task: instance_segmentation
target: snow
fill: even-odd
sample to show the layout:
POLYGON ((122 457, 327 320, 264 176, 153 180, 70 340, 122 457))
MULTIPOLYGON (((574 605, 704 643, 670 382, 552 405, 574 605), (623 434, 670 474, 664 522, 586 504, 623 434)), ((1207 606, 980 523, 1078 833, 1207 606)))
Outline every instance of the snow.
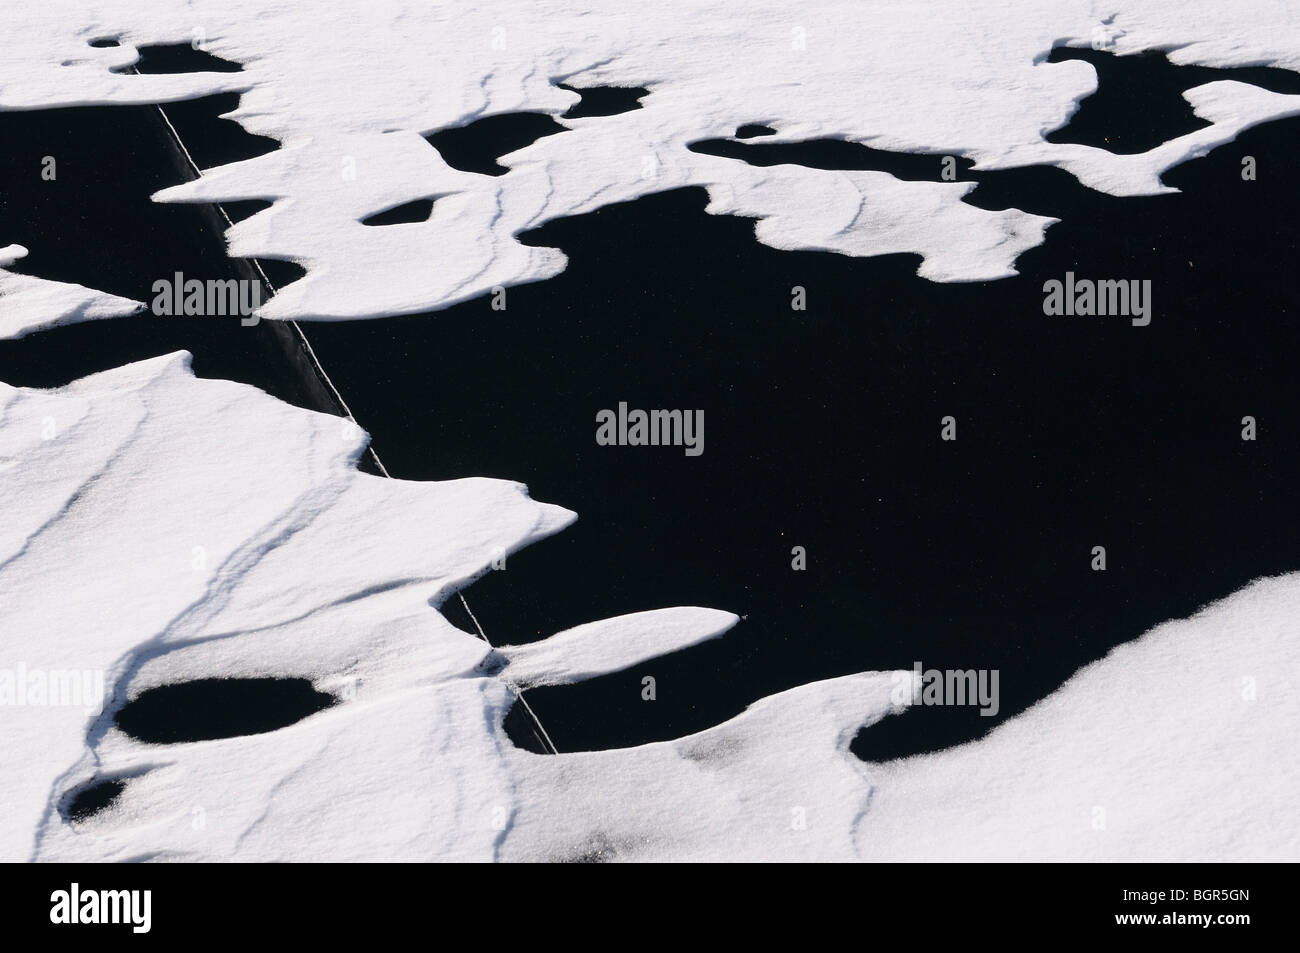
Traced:
POLYGON ((886 765, 861 763, 847 749, 859 729, 898 713, 898 673, 863 673, 811 684, 761 700, 730 721, 686 738, 627 749, 542 756, 513 748, 501 726, 517 688, 591 678, 719 636, 737 621, 731 613, 687 606, 592 622, 532 644, 494 649, 451 625, 435 608, 490 567, 497 557, 563 529, 574 514, 530 499, 521 485, 483 478, 419 484, 368 476, 354 469, 366 436, 348 421, 295 408, 242 384, 193 378, 183 352, 103 373, 54 391, 0 387, 0 631, 3 668, 102 670, 111 698, 102 716, 83 706, 0 707, 0 742, 13 769, 0 772, 0 857, 11 860, 712 859, 870 860, 925 859, 1267 860, 1300 856, 1293 792, 1300 783, 1300 752, 1292 742, 1300 704, 1289 681, 1300 661, 1300 574, 1263 580, 1185 620, 1166 623, 1082 670, 1053 695, 975 743, 886 765), (339 702, 283 729, 239 738, 162 745, 135 741, 113 725, 114 708, 150 688, 202 677, 305 677, 339 702), (105 778, 127 782, 115 804, 83 822, 66 823, 57 809, 71 791, 105 778))
MULTIPOLYGON (((364 475, 353 467, 366 437, 348 421, 295 408, 244 385, 193 378, 183 353, 88 377, 56 392, 0 387, 0 505, 8 515, 0 531, 0 618, 5 668, 100 670, 118 703, 155 686, 199 678, 286 675, 309 678, 346 702, 272 734, 178 745, 147 745, 127 737, 105 716, 72 706, 11 706, 4 709, 4 749, 24 770, 0 772, 0 855, 6 858, 303 857, 310 841, 319 857, 490 857, 499 832, 486 805, 513 805, 500 720, 513 697, 507 681, 479 673, 492 652, 483 642, 458 630, 431 608, 488 569, 495 558, 567 526, 574 514, 530 499, 520 485, 482 478, 418 484, 364 475), (75 829, 54 811, 64 795, 95 778, 132 778, 124 802, 75 829), (354 820, 389 815, 382 833, 354 820), (341 832, 320 842, 319 833, 336 824, 341 832)), ((533 682, 558 681, 607 671, 719 634, 736 617, 704 609, 675 609, 607 621, 521 656, 533 682)))
POLYGON ((0 249, 0 338, 18 338, 32 332, 60 325, 105 318, 121 317, 136 313, 144 307, 142 303, 72 284, 41 279, 3 270, 29 254, 23 246, 14 244, 0 249))
MULTIPOLYGON (((431 683, 463 677, 482 657, 481 643, 457 632, 427 605, 483 570, 497 547, 509 552, 566 524, 573 514, 531 501, 517 484, 470 479, 422 487, 360 474, 352 466, 366 439, 355 425, 281 404, 250 387, 192 378, 183 354, 93 376, 54 393, 2 388, 4 457, 23 464, 4 474, 1 578, 5 665, 103 670, 115 697, 133 696, 162 672, 169 681, 226 670, 262 674, 288 669, 315 678, 356 678, 356 706, 343 721, 363 710, 377 715, 406 691, 452 711, 452 724, 483 721, 483 705, 455 706, 457 686, 431 693, 431 683)), ((159 748, 127 742, 104 721, 71 707, 15 707, 4 711, 5 750, 24 767, 0 778, 0 855, 13 859, 35 855, 34 833, 51 824, 58 833, 47 846, 90 845, 50 813, 60 794, 95 775, 152 771, 137 782, 142 796, 178 774, 200 782, 183 806, 186 826, 192 807, 209 803, 213 844, 224 830, 245 832, 255 817, 241 814, 225 829, 220 811, 258 804, 243 795, 198 802, 253 763, 257 743, 239 753, 237 768, 214 758, 231 743, 159 748)), ((297 744, 277 773, 258 773, 270 786, 306 769, 316 749, 339 751, 331 712, 294 728, 316 736, 297 744)), ((383 746, 371 736, 357 753, 382 766, 383 746)), ((148 830, 167 836, 165 817, 150 811, 148 830)), ((149 837, 127 833, 132 852, 142 850, 149 837)), ((107 842, 95 854, 120 857, 107 842)), ((169 839, 172 851, 188 842, 169 839)))
POLYGON ((734 614, 722 611, 677 608, 636 613, 583 625, 556 634, 541 642, 519 646, 504 646, 499 650, 509 663, 504 676, 521 689, 542 685, 565 684, 624 669, 644 660, 673 652, 721 635, 740 621, 734 614))
MULTIPOLYGON (((899 673, 863 673, 795 688, 695 736, 621 750, 541 756, 514 749, 501 726, 518 687, 574 682, 722 635, 735 616, 693 606, 593 622, 533 644, 492 649, 435 611, 500 556, 563 530, 575 514, 531 499, 522 485, 492 478, 409 484, 356 471, 367 438, 353 423, 291 407, 242 384, 193 378, 181 353, 109 371, 53 391, 0 388, 0 669, 101 671, 111 696, 103 715, 82 705, 0 705, 0 860, 895 859, 1296 860, 1300 844, 1294 796, 1300 777, 1294 673, 1300 666, 1300 574, 1262 580, 1189 618, 1161 625, 1079 672, 1054 694, 975 743, 891 764, 861 764, 847 750, 857 731, 889 716, 899 673), (168 745, 137 742, 113 726, 113 710, 153 686, 216 677, 305 677, 339 703, 283 729, 246 737, 168 745), (113 806, 76 825, 58 811, 70 792, 104 778, 127 782, 113 806)), ((348 319, 433 310, 563 270, 559 250, 522 246, 515 236, 546 221, 684 185, 707 189, 710 213, 756 217, 755 238, 774 247, 867 255, 914 251, 931 281, 1005 278, 1053 221, 1014 209, 990 213, 961 202, 971 184, 901 182, 884 173, 751 166, 686 148, 757 121, 778 130, 768 143, 842 137, 878 148, 970 157, 980 169, 1050 163, 1115 196, 1161 193, 1160 173, 1231 139, 1250 125, 1298 113, 1300 101, 1227 79, 1189 90, 1187 100, 1213 125, 1132 157, 1044 140, 1096 85, 1088 64, 1043 62, 1054 45, 1100 45, 1121 54, 1164 48, 1175 62, 1300 67, 1300 16, 1288 0, 1112 0, 1066 5, 1047 0, 754 3, 746 7, 692 0, 648 4, 504 1, 481 7, 379 0, 327 10, 295 0, 146 0, 128 5, 57 0, 6 19, 0 108, 166 102, 233 90, 245 94, 231 118, 284 148, 162 191, 158 201, 274 200, 228 232, 231 254, 297 260, 308 270, 260 310, 267 319, 348 319), (491 115, 533 110, 559 117, 576 99, 553 84, 646 86, 641 110, 562 123, 569 129, 502 158, 508 174, 494 178, 451 170, 421 136, 491 115), (240 74, 128 75, 139 45, 189 41, 246 67, 240 74), (417 198, 436 198, 429 222, 370 228, 359 219, 417 198), (122 46, 93 49, 87 41, 110 35, 122 46)), ((0 336, 132 312, 138 302, 0 271, 0 336)), ((27 250, 0 247, 0 270, 27 250)))
MULTIPOLYGON (((66 0, 34 7, 5 23, 12 53, 0 65, 0 109, 171 101, 231 90, 244 94, 230 117, 251 132, 281 141, 281 151, 219 168, 158 193, 158 202, 274 200, 274 205, 229 229, 230 254, 293 260, 308 272, 260 308, 261 317, 284 319, 353 319, 436 310, 506 287, 555 276, 567 263, 560 250, 522 246, 516 235, 554 219, 682 186, 707 189, 710 213, 754 217, 756 239, 779 249, 813 249, 863 256, 908 252, 921 256, 918 274, 933 281, 977 281, 1013 276, 1018 255, 1042 242, 1052 219, 1015 209, 988 212, 963 202, 969 182, 901 182, 886 173, 821 170, 792 165, 764 168, 688 150, 691 142, 733 135, 738 126, 759 121, 777 130, 766 143, 835 137, 896 151, 969 157, 980 170, 1042 164, 1060 166, 1092 188, 1124 196, 1162 193, 1162 172, 1232 139, 1248 126, 1300 112, 1300 97, 1276 95, 1227 78, 1188 91, 1187 98, 1212 125, 1133 156, 1045 140, 1096 87, 1096 72, 1084 61, 1044 62, 1055 45, 1092 46, 1121 54, 1164 49, 1178 64, 1300 66, 1300 16, 1289 0, 1219 3, 1208 0, 1106 0, 1066 5, 1052 0, 881 0, 874 2, 756 0, 737 18, 733 5, 697 0, 657 3, 507 0, 482 5, 384 0, 344 9, 282 0, 143 0, 128 6, 66 0), (550 114, 567 128, 499 160, 511 171, 498 177, 456 171, 421 136, 520 110, 550 114), (185 42, 244 66, 242 73, 129 74, 138 46, 185 42), (647 87, 641 108, 613 116, 561 119, 578 97, 557 84, 647 87), (436 197, 430 221, 386 227, 362 227, 361 219, 407 201, 436 197), (93 48, 88 40, 117 37, 118 47, 93 48)), ((24 323, 0 319, 0 335, 31 330, 24 323)), ((65 320, 104 314, 65 307, 65 320)))
POLYGON ((506 859, 543 860, 599 851, 608 860, 1105 861, 1116 862, 1294 861, 1300 854, 1300 827, 1293 795, 1300 780, 1300 752, 1293 741, 1300 705, 1292 680, 1300 665, 1300 573, 1259 581, 1187 619, 1165 623, 1081 670, 1052 695, 980 740, 947 751, 883 764, 859 764, 846 750, 858 727, 890 714, 891 679, 880 672, 815 683, 765 699, 728 723, 684 739, 627 750, 522 758, 529 796, 503 849, 506 859))

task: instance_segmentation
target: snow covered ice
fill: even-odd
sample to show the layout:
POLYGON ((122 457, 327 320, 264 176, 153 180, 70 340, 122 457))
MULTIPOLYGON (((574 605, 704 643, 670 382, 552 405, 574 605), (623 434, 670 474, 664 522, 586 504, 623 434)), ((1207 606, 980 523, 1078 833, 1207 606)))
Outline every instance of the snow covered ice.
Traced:
MULTIPOLYGON (((822 170, 790 164, 765 168, 689 151, 690 142, 732 136, 741 125, 761 122, 777 131, 766 143, 838 138, 894 151, 970 157, 981 170, 1040 164, 1060 166, 1094 189, 1125 196, 1160 193, 1162 171, 1230 140, 1247 127, 1300 112, 1300 100, 1227 79, 1191 89, 1186 97, 1211 125, 1134 156, 1044 140, 1096 86, 1095 71, 1085 62, 1043 62, 1056 45, 1094 46, 1120 54, 1163 48, 1177 64, 1300 66, 1300 18, 1289 0, 1255 0, 1246 4, 1144 0, 1063 4, 1050 0, 890 0, 866 6, 831 0, 800 4, 758 0, 738 19, 731 8, 681 0, 656 4, 514 1, 477 5, 381 1, 331 10, 287 0, 141 0, 124 9, 68 0, 34 7, 8 22, 10 54, 0 66, 0 109, 162 102, 236 90, 243 97, 229 118, 284 145, 277 152, 217 168, 155 196, 163 202, 273 200, 275 204, 227 231, 231 255, 294 260, 308 271, 260 309, 263 318, 354 319, 436 310, 508 286, 551 278, 566 266, 559 250, 525 246, 515 236, 550 220, 692 184, 708 189, 710 213, 754 217, 756 239, 774 247, 867 256, 913 251, 923 257, 918 274, 933 281, 979 281, 1013 275, 1017 256, 1042 242, 1052 219, 1013 209, 986 211, 963 202, 972 182, 903 182, 883 172, 822 170), (499 159, 510 172, 497 177, 449 168, 422 136, 487 117, 521 112, 549 114, 567 129, 499 159), (140 45, 183 42, 244 66, 240 73, 128 74, 140 45), (563 119, 580 96, 555 84, 576 87, 617 86, 649 88, 638 109, 609 116, 563 119), (415 199, 436 199, 429 221, 382 228, 364 227, 360 220, 415 199), (415 75, 438 76, 437 84, 411 83, 415 75), (88 42, 107 37, 120 45, 94 48, 88 42)), ((65 305, 58 320, 103 315, 110 302, 89 311, 65 305)), ((29 326, 11 315, 0 320, 0 334, 19 334, 29 326)))
MULTIPOLYGON (((108 707, 0 704, 0 860, 230 860, 899 859, 1294 860, 1300 854, 1297 672, 1300 668, 1300 575, 1263 579, 1185 619, 1164 623, 1082 670, 1050 696, 975 743, 885 765, 858 762, 847 750, 858 729, 899 713, 890 700, 896 673, 866 671, 763 698, 734 719, 690 737, 619 750, 540 756, 514 748, 501 726, 518 689, 580 681, 726 634, 738 619, 724 608, 680 607, 593 621, 531 645, 490 647, 449 623, 436 609, 505 553, 546 540, 576 517, 503 479, 410 483, 357 472, 367 437, 352 423, 288 406, 246 385, 194 378, 182 353, 107 371, 51 392, 0 385, 0 668, 103 673, 108 707), (113 711, 150 688, 203 678, 305 677, 338 703, 273 733, 168 745, 137 742, 113 725, 113 711), (63 818, 67 797, 94 781, 126 782, 112 806, 80 823, 63 818)), ((370 2, 334 14, 294 0, 150 0, 125 6, 68 0, 32 7, 6 21, 0 109, 168 102, 234 90, 243 96, 231 119, 283 147, 161 191, 158 202, 274 201, 226 233, 230 255, 293 260, 307 270, 259 310, 266 319, 344 320, 431 311, 563 271, 564 255, 516 240, 541 223, 686 185, 707 188, 710 213, 755 218, 755 239, 776 248, 864 256, 917 252, 920 278, 946 283, 1012 276, 1018 256, 1043 242, 1054 220, 1012 208, 992 213, 962 202, 972 183, 904 182, 886 173, 767 167, 691 152, 689 144, 762 122, 777 143, 836 137, 888 150, 969 157, 980 170, 1050 164, 1115 197, 1161 193, 1161 174, 1260 123, 1300 113, 1300 99, 1226 79, 1189 90, 1187 99, 1210 126, 1133 156, 1044 140, 1096 86, 1088 64, 1044 62, 1054 45, 1098 46, 1122 54, 1160 48, 1176 63, 1300 67, 1300 16, 1288 1, 1139 0, 1062 4, 1049 0, 751 3, 745 11, 685 0, 655 4, 506 1, 468 9, 462 4, 370 2), (503 157, 501 177, 457 171, 424 138, 486 116, 545 112, 568 129, 503 157), (129 74, 138 46, 188 42, 245 67, 241 73, 129 74), (578 97, 556 85, 647 87, 641 108, 611 116, 560 119, 578 97), (374 229, 361 219, 417 199, 435 199, 430 220, 374 229)), ((60 324, 130 315, 143 303, 6 271, 28 252, 0 233, 0 336, 17 337, 60 324)))

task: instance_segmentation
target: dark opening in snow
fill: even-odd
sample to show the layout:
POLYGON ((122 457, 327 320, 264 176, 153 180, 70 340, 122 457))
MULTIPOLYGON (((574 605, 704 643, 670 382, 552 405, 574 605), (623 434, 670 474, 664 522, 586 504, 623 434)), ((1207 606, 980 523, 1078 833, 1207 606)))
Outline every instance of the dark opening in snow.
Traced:
POLYGON ((217 739, 264 733, 286 727, 335 704, 335 696, 317 691, 307 678, 229 678, 202 679, 148 689, 120 709, 115 716, 116 725, 132 738, 149 743, 175 743, 217 739))
POLYGON ((169 74, 199 72, 242 72, 243 68, 241 64, 227 60, 197 48, 190 43, 144 45, 138 48, 139 59, 135 65, 127 68, 143 74, 169 74))
POLYGON ((563 114, 563 118, 585 118, 615 115, 642 108, 639 100, 648 95, 649 90, 642 87, 617 87, 611 86, 578 88, 561 83, 556 85, 563 89, 578 93, 581 97, 581 101, 563 114))
MULTIPOLYGON (((693 142, 687 147, 693 152, 739 160, 758 167, 792 164, 827 170, 865 170, 886 172, 901 180, 914 181, 940 181, 945 159, 942 155, 885 151, 840 139, 825 139, 791 143, 747 143, 726 139, 712 139, 693 142)), ((969 159, 954 157, 954 172, 968 171, 973 164, 969 159)))
POLYGON ((482 118, 464 126, 440 130, 425 137, 449 166, 458 170, 496 176, 505 174, 510 170, 496 162, 499 158, 533 143, 543 137, 568 131, 548 114, 524 112, 482 118))
POLYGON ((126 781, 121 779, 96 781, 73 792, 65 801, 62 811, 63 816, 70 821, 84 821, 106 809, 116 801, 125 789, 126 781))
POLYGON ((1213 81, 1232 80, 1253 84, 1278 93, 1300 94, 1300 76, 1286 70, 1265 67, 1216 69, 1211 67, 1174 65, 1160 51, 1120 56, 1101 49, 1057 47, 1046 57, 1049 64, 1078 59, 1090 63, 1097 72, 1098 89, 1084 100, 1067 124, 1045 136, 1051 143, 1074 143, 1098 147, 1117 154, 1142 153, 1169 140, 1211 124, 1196 116, 1182 92, 1213 81))
POLYGON ((361 224, 369 226, 379 226, 426 222, 432 213, 434 200, 426 198, 414 200, 362 219, 361 224))

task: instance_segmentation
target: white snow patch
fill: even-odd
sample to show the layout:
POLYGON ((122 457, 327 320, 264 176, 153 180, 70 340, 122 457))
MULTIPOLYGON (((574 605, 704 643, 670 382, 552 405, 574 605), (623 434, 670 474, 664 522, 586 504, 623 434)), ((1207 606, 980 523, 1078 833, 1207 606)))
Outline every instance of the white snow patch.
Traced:
POLYGON ((29 250, 20 245, 12 244, 0 249, 0 339, 21 337, 33 331, 70 323, 129 315, 143 308, 140 302, 92 290, 78 285, 45 280, 3 270, 27 256, 29 250))

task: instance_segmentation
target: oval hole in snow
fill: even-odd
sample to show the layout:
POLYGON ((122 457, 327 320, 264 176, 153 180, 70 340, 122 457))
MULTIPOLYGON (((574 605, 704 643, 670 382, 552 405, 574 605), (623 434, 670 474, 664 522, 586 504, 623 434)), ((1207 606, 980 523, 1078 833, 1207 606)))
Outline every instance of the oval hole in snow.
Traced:
POLYGON ((123 779, 98 780, 73 792, 65 802, 62 812, 66 819, 74 822, 87 820, 112 805, 125 789, 126 783, 123 779))
POLYGON ((434 200, 426 198, 414 200, 362 219, 361 224, 369 226, 379 226, 426 222, 432 213, 434 200))
POLYGON ((224 679, 215 678, 197 680, 149 689, 125 705, 115 716, 116 725, 133 739, 151 743, 176 743, 227 738, 268 732, 289 726, 336 703, 334 696, 317 691, 309 680, 300 678, 266 678, 224 679))

